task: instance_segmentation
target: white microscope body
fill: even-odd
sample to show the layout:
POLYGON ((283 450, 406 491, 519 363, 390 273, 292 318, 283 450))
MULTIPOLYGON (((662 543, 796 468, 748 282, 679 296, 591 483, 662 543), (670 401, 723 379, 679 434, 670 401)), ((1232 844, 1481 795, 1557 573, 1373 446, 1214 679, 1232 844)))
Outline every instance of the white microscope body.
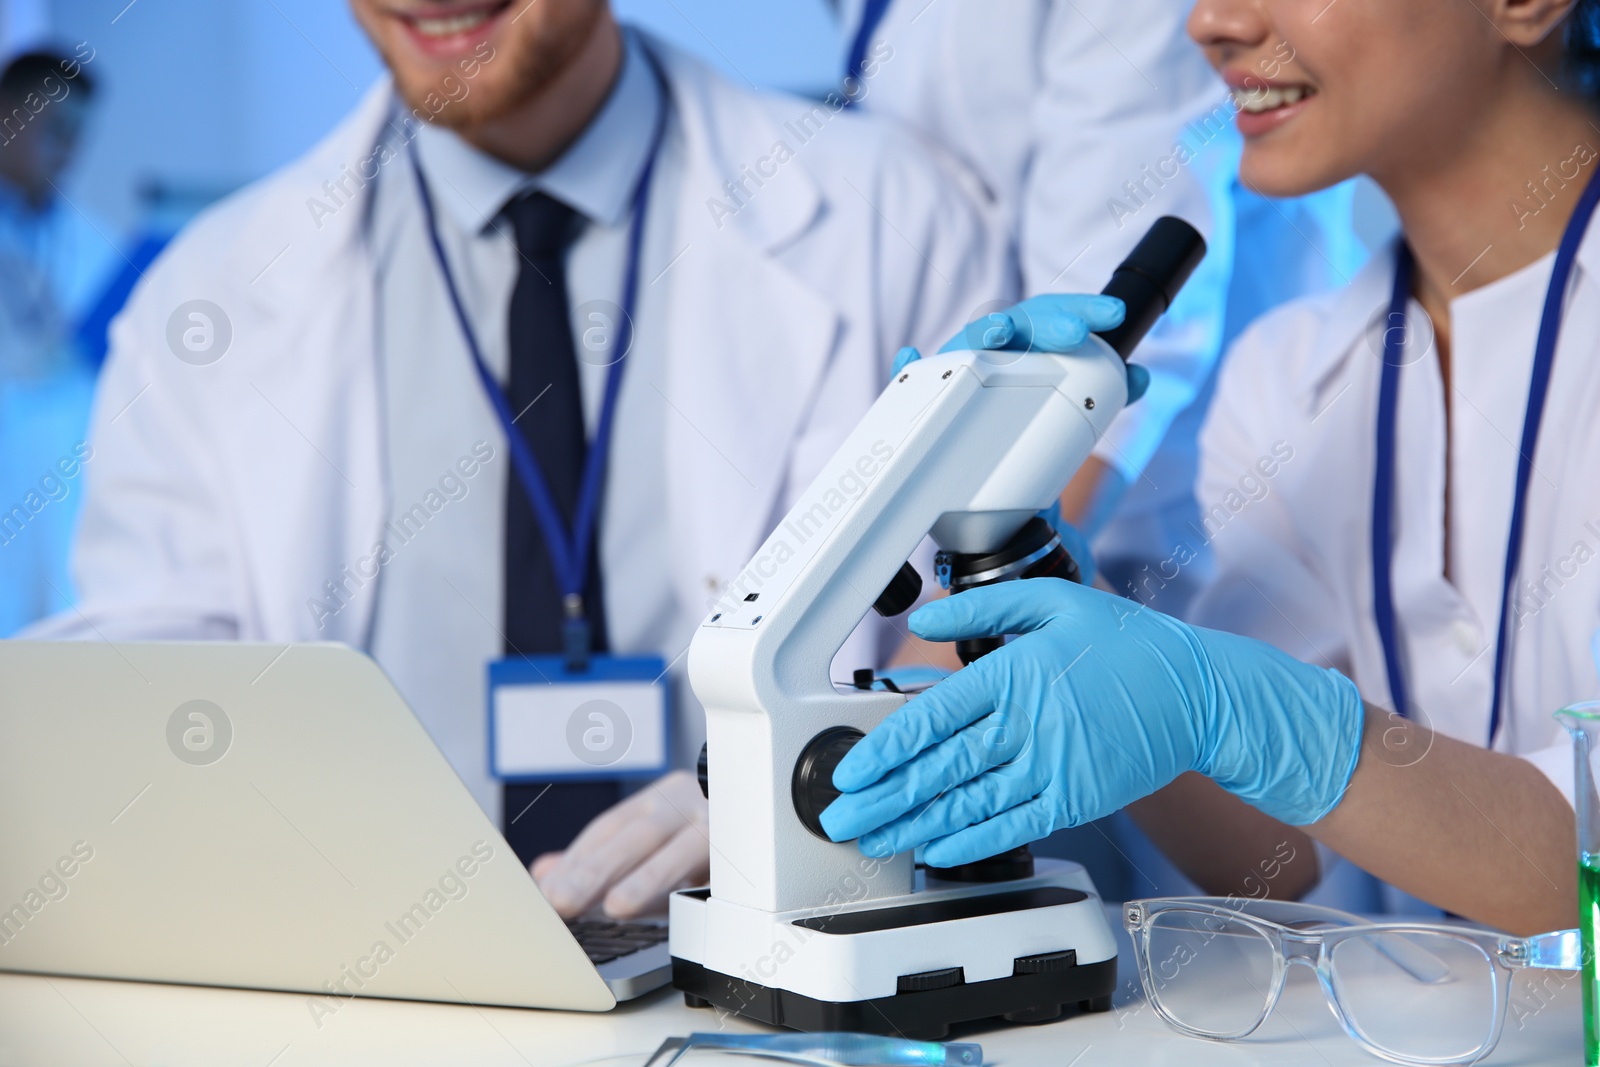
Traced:
MULTIPOLYGON (((797 762, 818 735, 840 726, 868 732, 906 699, 902 694, 835 684, 828 673, 834 655, 926 535, 947 553, 991 554, 1054 502, 1127 399, 1125 359, 1098 336, 1072 354, 955 351, 914 362, 896 377, 703 623, 689 648, 689 676, 707 714, 711 856, 711 887, 676 894, 671 901, 670 942, 675 982, 691 1000, 797 1029, 893 1030, 939 1036, 951 1022, 1000 1015, 1019 1020, 1051 1017, 1079 1001, 1104 1011, 1115 983, 1115 941, 1090 878, 1078 864, 1045 860, 1034 877, 983 883, 940 882, 914 870, 911 853, 877 861, 808 829, 797 812, 797 762)), ((1140 337, 1204 252, 1200 247, 1137 332, 1140 337)))

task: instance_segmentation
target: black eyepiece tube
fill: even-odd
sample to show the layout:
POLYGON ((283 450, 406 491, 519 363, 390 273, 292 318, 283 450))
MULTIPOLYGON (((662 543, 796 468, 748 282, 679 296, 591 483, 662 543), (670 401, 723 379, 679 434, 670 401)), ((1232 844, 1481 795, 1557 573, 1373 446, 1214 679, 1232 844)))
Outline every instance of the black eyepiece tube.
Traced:
POLYGON ((1098 335, 1126 361, 1150 329, 1169 307, 1207 252, 1205 241, 1197 230, 1183 219, 1167 216, 1158 219, 1114 273, 1102 294, 1122 299, 1127 307, 1123 325, 1098 335))

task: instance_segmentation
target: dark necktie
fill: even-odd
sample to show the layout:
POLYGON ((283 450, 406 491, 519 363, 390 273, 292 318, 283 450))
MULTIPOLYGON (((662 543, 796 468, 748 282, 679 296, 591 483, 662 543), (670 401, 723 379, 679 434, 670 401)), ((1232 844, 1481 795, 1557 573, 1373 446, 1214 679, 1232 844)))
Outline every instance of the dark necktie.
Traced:
MULTIPOLYGON (((519 271, 510 306, 508 330, 510 367, 507 395, 517 426, 537 460, 567 531, 572 531, 588 448, 577 359, 570 323, 564 256, 582 226, 576 212, 540 191, 518 196, 503 212, 513 228, 519 257, 519 271)), ((543 532, 521 480, 513 473, 509 480, 505 513, 504 604, 505 653, 509 656, 563 652, 564 599, 543 532)), ((620 798, 616 782, 582 783, 522 783, 505 785, 503 824, 508 841, 524 864, 543 852, 565 848, 588 821, 620 798)), ((607 644, 598 551, 592 551, 584 594, 593 652, 604 652, 607 644)))

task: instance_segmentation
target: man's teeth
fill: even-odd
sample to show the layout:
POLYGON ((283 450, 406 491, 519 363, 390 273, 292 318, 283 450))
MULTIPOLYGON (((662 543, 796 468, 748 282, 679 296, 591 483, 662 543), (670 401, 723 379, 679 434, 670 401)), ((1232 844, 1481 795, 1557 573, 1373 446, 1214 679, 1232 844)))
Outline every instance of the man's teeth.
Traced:
POLYGON ((479 11, 472 13, 448 17, 429 18, 417 17, 412 20, 416 29, 427 36, 443 37, 470 31, 488 20, 490 16, 488 12, 479 11))
POLYGON ((1235 88, 1233 94, 1235 101, 1242 110, 1251 113, 1263 113, 1296 103, 1305 98, 1315 95, 1316 89, 1305 86, 1268 87, 1262 86, 1235 88))

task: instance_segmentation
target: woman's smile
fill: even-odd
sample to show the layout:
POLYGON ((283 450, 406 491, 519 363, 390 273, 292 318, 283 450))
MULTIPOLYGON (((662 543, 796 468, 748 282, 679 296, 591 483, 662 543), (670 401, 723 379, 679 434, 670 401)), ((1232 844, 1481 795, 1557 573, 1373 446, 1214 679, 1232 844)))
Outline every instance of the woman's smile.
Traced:
POLYGON ((1242 135, 1251 138, 1262 136, 1292 121, 1311 105, 1318 95, 1318 87, 1305 83, 1291 83, 1267 81, 1252 73, 1229 71, 1224 75, 1230 87, 1237 110, 1236 123, 1242 135))

